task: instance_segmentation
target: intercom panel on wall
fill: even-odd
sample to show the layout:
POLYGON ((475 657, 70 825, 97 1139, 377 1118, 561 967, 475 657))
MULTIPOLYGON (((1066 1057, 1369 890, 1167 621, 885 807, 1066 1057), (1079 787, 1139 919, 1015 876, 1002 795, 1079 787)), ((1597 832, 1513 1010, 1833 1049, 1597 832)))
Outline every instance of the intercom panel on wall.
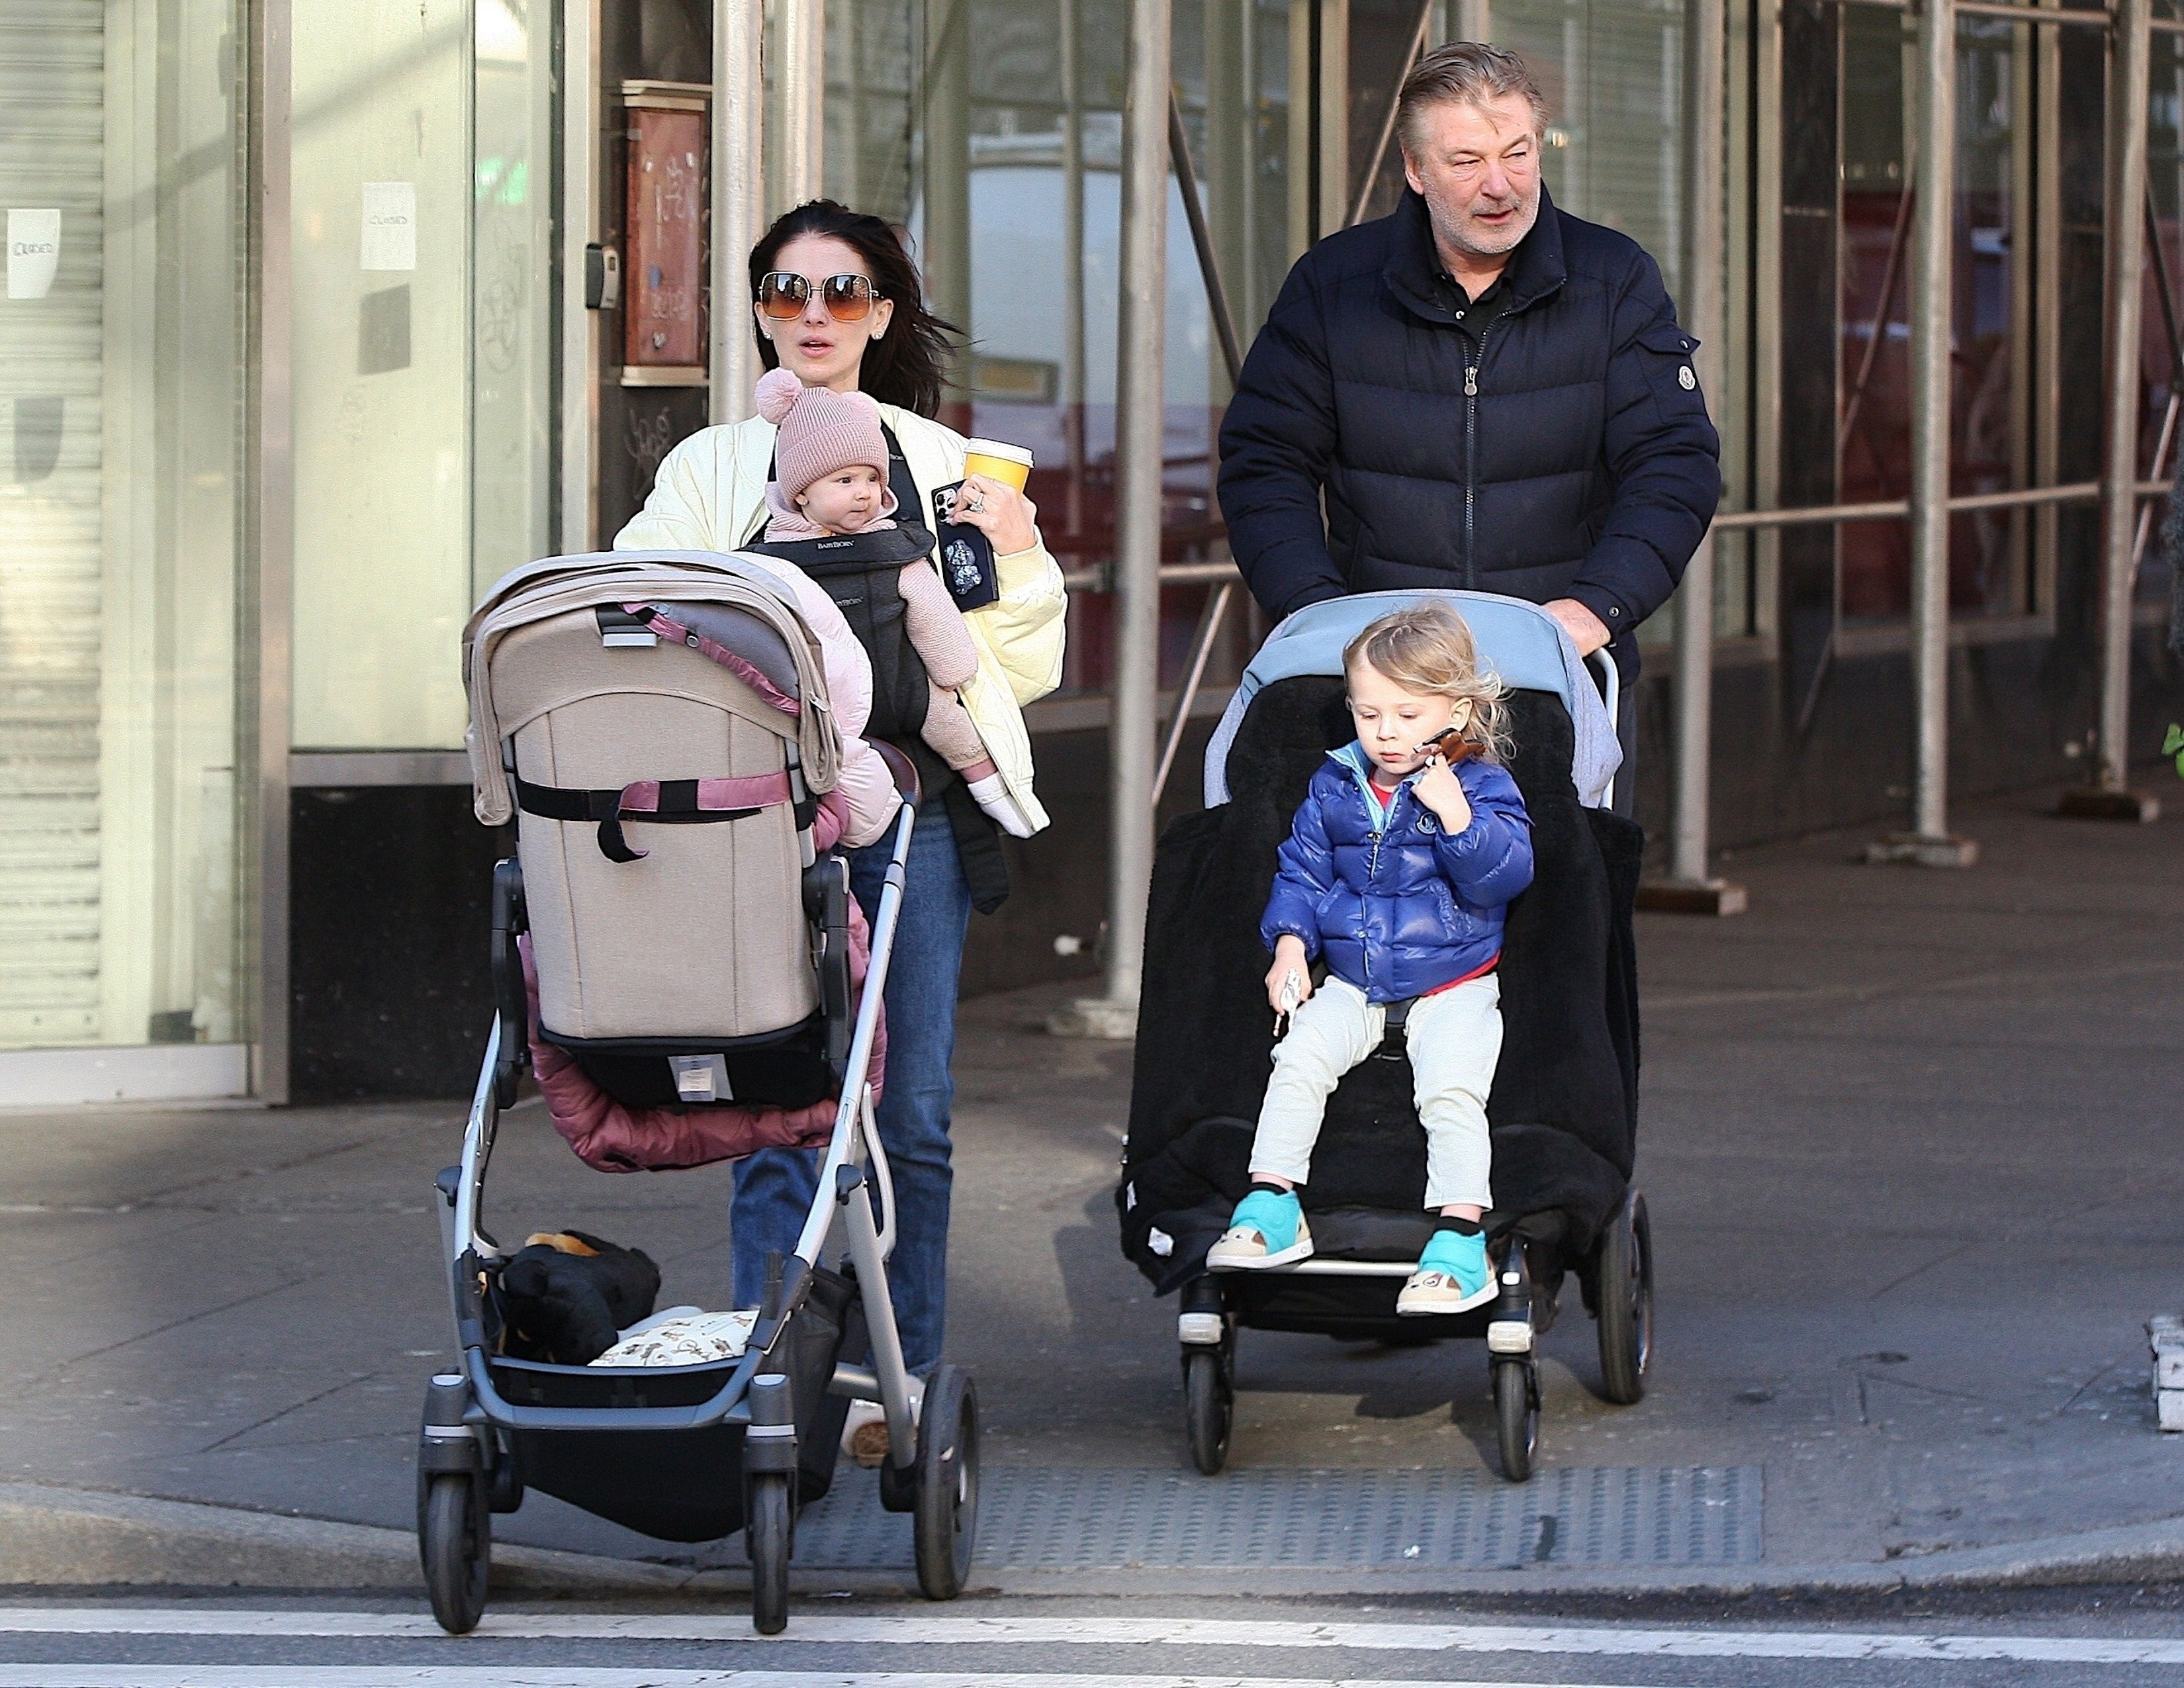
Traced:
POLYGON ((644 4, 603 6, 598 56, 598 255, 588 265, 599 287, 586 290, 597 320, 595 544, 604 547, 643 504, 665 453, 708 422, 707 378, 711 39, 709 0, 644 0, 644 4))

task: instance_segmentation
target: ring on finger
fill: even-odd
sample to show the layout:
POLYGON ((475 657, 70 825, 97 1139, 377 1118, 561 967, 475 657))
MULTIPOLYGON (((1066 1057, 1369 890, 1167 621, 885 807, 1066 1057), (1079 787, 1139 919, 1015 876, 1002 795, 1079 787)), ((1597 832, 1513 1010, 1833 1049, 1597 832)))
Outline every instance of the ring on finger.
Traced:
POLYGON ((983 512, 984 504, 982 495, 974 493, 967 502, 967 508, 972 512, 983 512))

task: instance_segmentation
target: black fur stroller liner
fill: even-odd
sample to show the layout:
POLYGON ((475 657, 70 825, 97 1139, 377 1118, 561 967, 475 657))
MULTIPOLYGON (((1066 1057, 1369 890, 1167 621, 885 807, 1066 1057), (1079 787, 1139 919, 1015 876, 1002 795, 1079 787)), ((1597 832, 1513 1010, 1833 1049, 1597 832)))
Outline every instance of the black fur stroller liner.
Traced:
POLYGON ((1176 819, 1160 838, 1150 894, 1128 1133, 1117 1200, 1123 1251, 1162 1295, 1181 1291, 1179 1329, 1192 1457, 1208 1475, 1225 1464, 1233 1418, 1235 1334, 1240 1327, 1397 1340, 1483 1336, 1490 1350, 1503 1470, 1515 1481, 1529 1475, 1539 1424, 1536 1340, 1555 1320, 1565 1279, 1575 1273, 1599 1325, 1603 1393, 1618 1402, 1638 1399, 1651 1342, 1651 1236, 1642 1198, 1630 1188, 1637 1111, 1639 1037, 1632 919, 1643 834, 1630 821, 1580 803, 1572 775, 1578 737, 1566 696, 1590 711, 1597 701, 1574 692, 1568 664, 1539 660, 1563 638, 1536 606, 1452 593, 1490 663, 1507 655, 1513 774, 1532 817, 1535 878, 1510 906, 1499 967, 1504 1039, 1489 1105, 1496 1205, 1486 1221, 1501 1294, 1490 1304, 1454 1317, 1400 1318, 1395 1297, 1434 1227, 1424 1208, 1425 1141, 1399 1035, 1345 1077, 1329 1100, 1311 1182, 1299 1194, 1312 1221, 1314 1254, 1292 1267, 1209 1274, 1205 1260, 1249 1186, 1249 1153, 1270 1069, 1275 1027, 1263 993, 1268 955, 1257 934, 1281 844, 1326 753, 1355 738, 1338 666, 1343 637, 1393 601, 1315 605, 1277 627, 1247 675, 1240 719, 1208 793, 1217 806, 1176 819))
MULTIPOLYGON (((1318 760, 1353 735, 1340 679, 1313 676, 1275 682, 1256 697, 1229 756, 1230 803, 1173 822, 1162 837, 1155 867, 1125 1173, 1118 1195, 1124 1251, 1164 1295, 1195 1276, 1248 1185, 1248 1155, 1275 1040, 1262 983, 1268 958, 1256 934, 1279 845, 1318 760)), ((1512 694, 1513 772, 1533 817, 1535 882, 1511 907, 1501 965, 1505 1039, 1490 1104, 1496 1202, 1488 1228, 1499 1234, 1524 1216, 1556 1213, 1558 1224, 1527 1227, 1535 1276, 1545 1289, 1563 1258, 1585 1255, 1626 1196, 1635 1141, 1638 1042, 1631 916, 1643 837, 1630 821, 1579 805, 1568 782, 1570 724, 1559 699, 1529 690, 1512 694)), ((1323 1257, 1413 1261, 1432 1225, 1424 1211, 1424 1141, 1412 1101, 1410 1065, 1396 1047, 1353 1069, 1331 1098, 1312 1182, 1301 1192, 1323 1257)))

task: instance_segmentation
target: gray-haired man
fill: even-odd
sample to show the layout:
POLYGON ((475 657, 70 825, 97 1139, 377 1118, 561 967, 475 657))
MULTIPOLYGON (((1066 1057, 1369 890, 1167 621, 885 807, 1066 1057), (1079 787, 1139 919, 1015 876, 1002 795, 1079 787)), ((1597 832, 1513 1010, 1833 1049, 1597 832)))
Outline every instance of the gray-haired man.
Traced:
POLYGON ((1556 209, 1540 176, 1547 109, 1537 85, 1517 55, 1488 45, 1457 42, 1425 55, 1404 82, 1397 119, 1408 190, 1391 215, 1329 237, 1297 261, 1250 353, 1221 432, 1219 495, 1238 566, 1270 616, 1352 592, 1453 585, 1538 601, 1564 625, 1582 654, 1608 646, 1629 685, 1637 672, 1635 628, 1670 595, 1710 519, 1719 494, 1718 439, 1657 264, 1630 238, 1556 209))

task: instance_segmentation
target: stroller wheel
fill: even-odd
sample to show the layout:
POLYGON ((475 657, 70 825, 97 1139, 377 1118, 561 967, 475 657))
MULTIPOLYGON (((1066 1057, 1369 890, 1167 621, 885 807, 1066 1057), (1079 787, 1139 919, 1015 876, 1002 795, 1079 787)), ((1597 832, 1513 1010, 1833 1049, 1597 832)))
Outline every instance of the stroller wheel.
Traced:
POLYGON ((978 1421, 975 1391, 968 1376, 950 1364, 937 1368, 926 1389, 919 1425, 914 1524, 916 1569, 921 1590, 929 1600, 950 1600, 960 1595, 968 1578, 973 1549, 978 1491, 978 1421))
POLYGON ((481 1481, 461 1472, 432 1474, 421 1493, 419 1527, 421 1557, 430 1601, 436 1620, 450 1635, 467 1634, 477 1625, 485 1607, 490 1570, 490 1521, 481 1481))
POLYGON ((746 1546, 752 1568, 752 1623, 760 1635, 778 1635, 787 1627, 793 1524, 792 1477, 785 1473, 760 1473, 751 1475, 749 1486, 746 1546))
POLYGON ((1643 1195, 1632 1191, 1602 1237, 1595 1272, 1595 1299, 1603 1397, 1612 1402, 1628 1406, 1641 1399, 1652 1345, 1653 1314, 1653 1268, 1647 1212, 1643 1195))
POLYGON ((1540 1412, 1536 1362, 1529 1358, 1496 1358, 1492 1364, 1493 1392, 1496 1408, 1499 1457, 1506 1477, 1512 1483, 1527 1482, 1531 1475, 1537 1442, 1540 1412))
POLYGON ((1225 1344, 1220 1346, 1185 1348, 1183 1357, 1187 1429, 1191 1456, 1197 1470, 1207 1476, 1217 1475, 1225 1466, 1231 1443, 1234 1404, 1231 1349, 1225 1344))

